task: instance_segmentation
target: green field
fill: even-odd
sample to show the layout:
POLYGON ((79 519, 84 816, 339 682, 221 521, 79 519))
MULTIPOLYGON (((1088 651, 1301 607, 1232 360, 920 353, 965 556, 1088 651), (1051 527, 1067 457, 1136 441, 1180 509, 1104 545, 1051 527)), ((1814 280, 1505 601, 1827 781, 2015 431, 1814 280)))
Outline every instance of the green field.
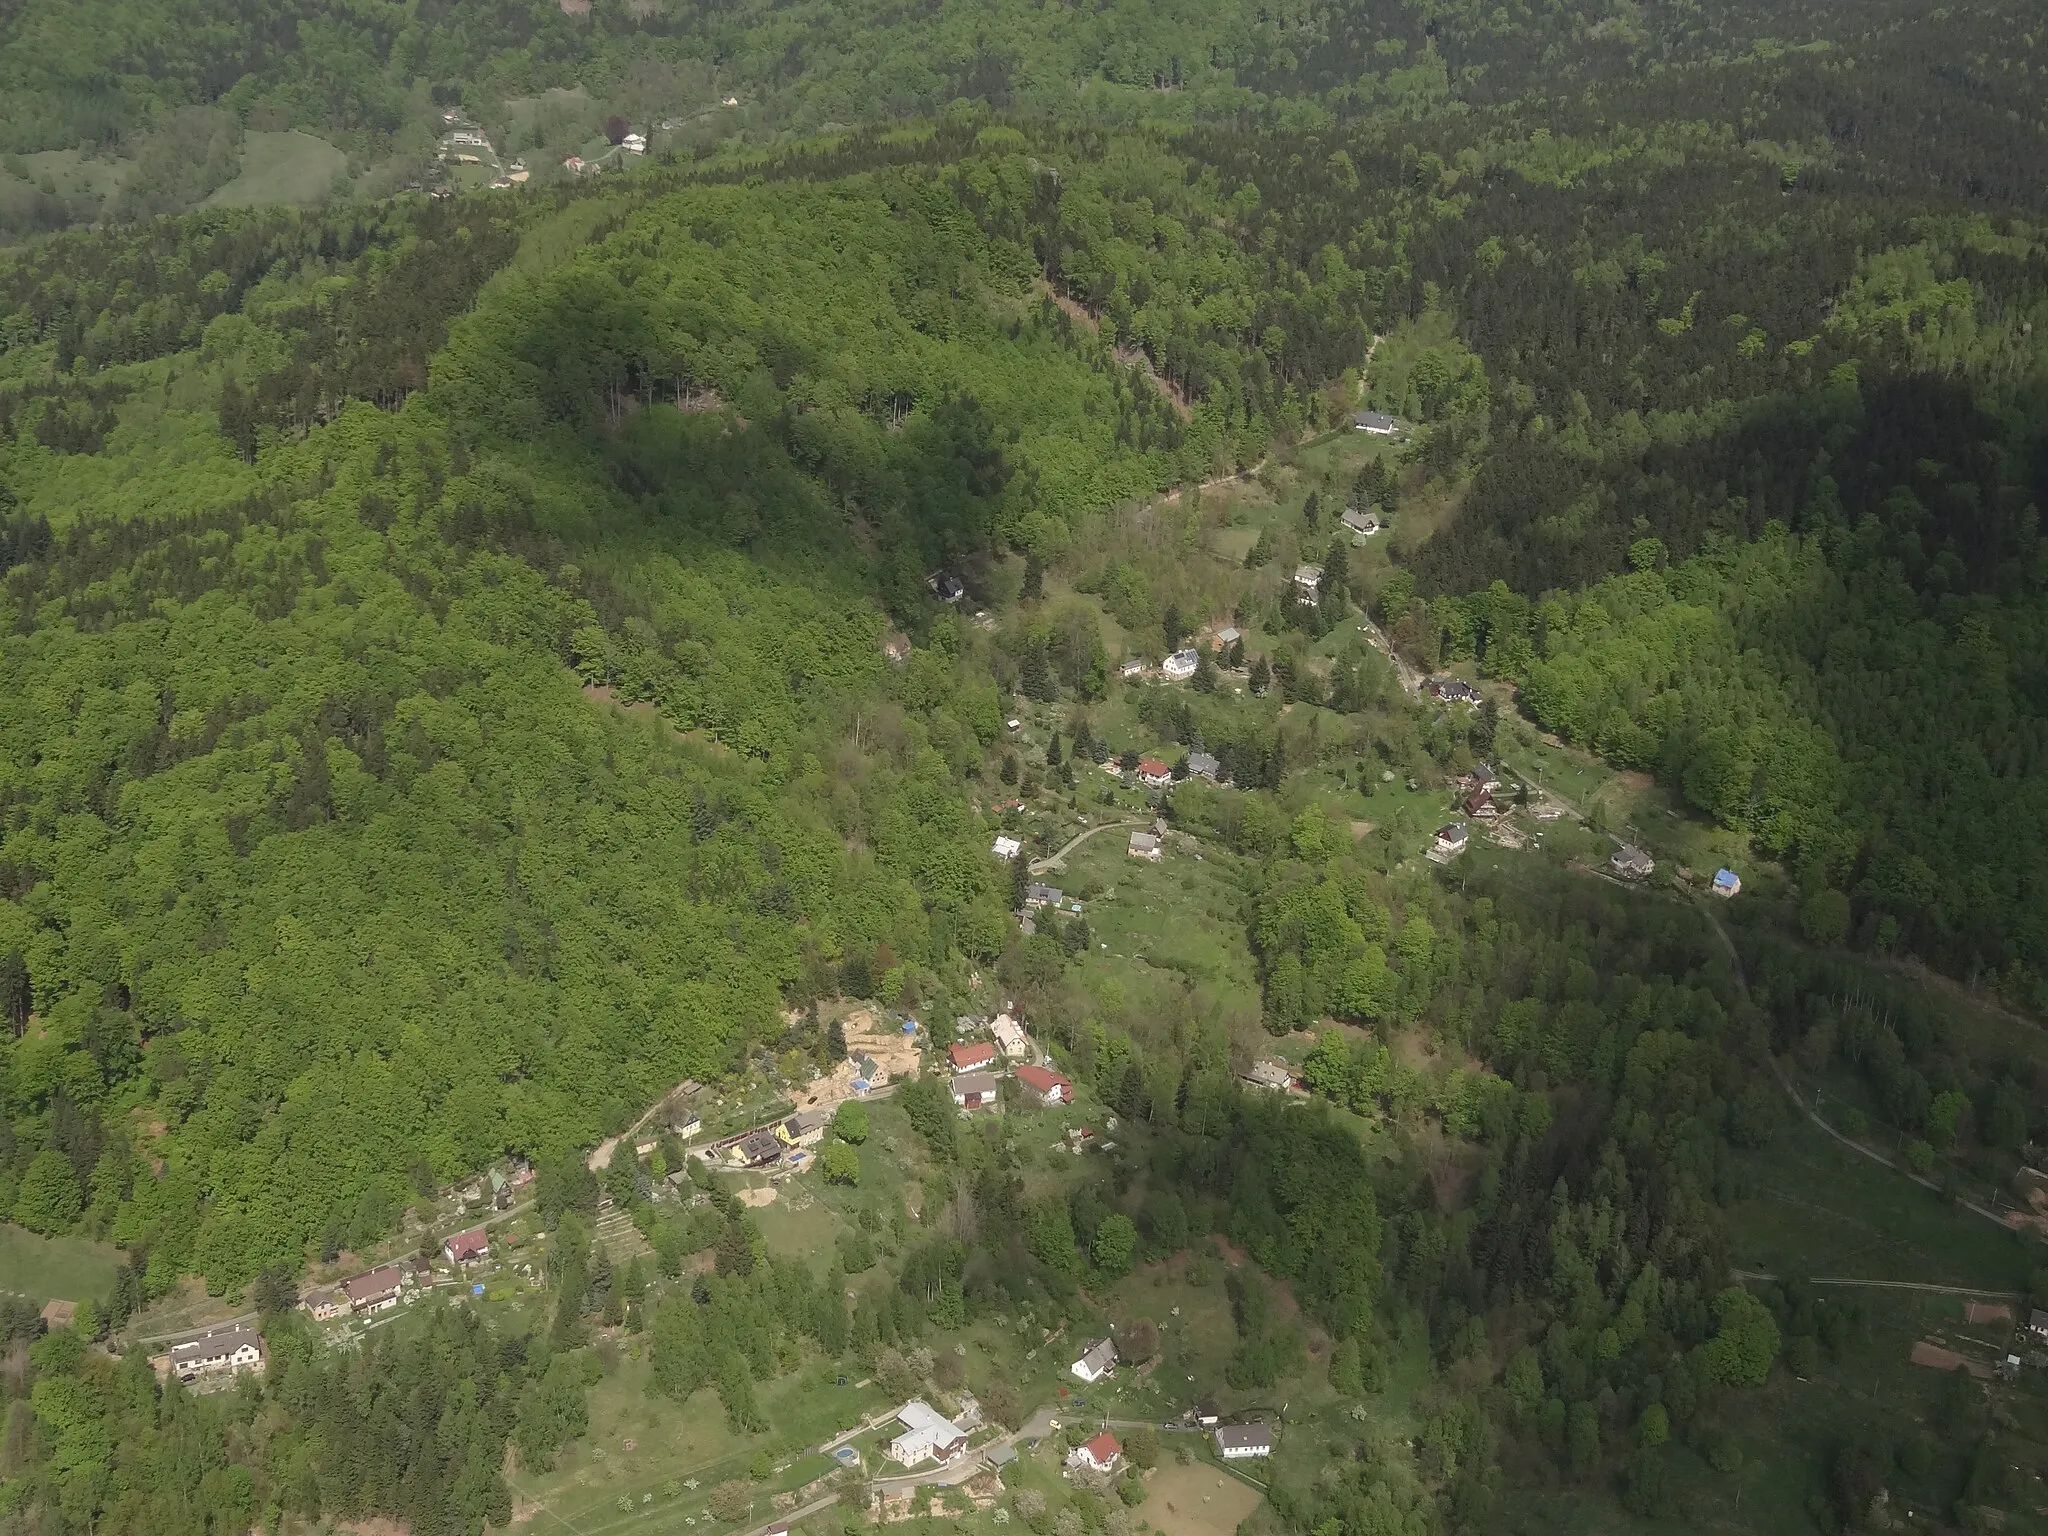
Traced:
POLYGON ((120 1252, 110 1245, 74 1237, 47 1239, 12 1224, 0 1224, 0 1290, 24 1294, 39 1302, 55 1298, 74 1300, 102 1300, 111 1292, 120 1260, 120 1252))
POLYGON ((347 173, 347 155, 326 141, 298 131, 274 132, 249 131, 245 136, 241 173, 206 199, 210 205, 244 207, 272 204, 315 204, 328 197, 336 176, 347 173))

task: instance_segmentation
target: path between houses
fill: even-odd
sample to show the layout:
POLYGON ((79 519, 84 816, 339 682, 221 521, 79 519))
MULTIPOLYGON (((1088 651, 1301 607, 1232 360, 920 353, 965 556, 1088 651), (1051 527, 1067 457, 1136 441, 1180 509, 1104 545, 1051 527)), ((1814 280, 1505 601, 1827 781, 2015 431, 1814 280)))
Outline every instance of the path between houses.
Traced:
POLYGON ((1143 828, 1152 824, 1149 820, 1138 819, 1106 823, 1086 829, 1072 838, 1056 852, 1044 859, 1033 861, 1027 866, 1029 874, 1037 874, 1062 866, 1062 862, 1066 856, 1082 843, 1103 832, 1124 828, 1143 828))

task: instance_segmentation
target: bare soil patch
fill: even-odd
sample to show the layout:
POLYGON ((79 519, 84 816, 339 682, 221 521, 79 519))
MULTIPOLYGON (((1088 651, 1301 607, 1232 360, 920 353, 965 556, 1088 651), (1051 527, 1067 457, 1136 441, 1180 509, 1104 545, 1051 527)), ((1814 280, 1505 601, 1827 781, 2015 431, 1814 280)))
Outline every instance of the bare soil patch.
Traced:
POLYGON ((1979 1379, 1989 1379, 1994 1373, 1988 1364, 1970 1360, 1955 1351, 1926 1340, 1914 1342, 1910 1355, 1911 1363, 1941 1371, 1968 1370, 1971 1375, 1979 1379))
POLYGON ((778 1191, 771 1186, 742 1188, 737 1192, 737 1197, 741 1203, 750 1207, 763 1207, 775 1202, 778 1197, 778 1191))

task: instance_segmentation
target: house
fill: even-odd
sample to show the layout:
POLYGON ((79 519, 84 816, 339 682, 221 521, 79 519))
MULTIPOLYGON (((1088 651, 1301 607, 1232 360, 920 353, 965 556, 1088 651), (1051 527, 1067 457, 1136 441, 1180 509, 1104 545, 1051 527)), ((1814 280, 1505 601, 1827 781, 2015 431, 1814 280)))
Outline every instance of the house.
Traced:
POLYGON ((170 1369, 181 1381, 190 1382, 200 1377, 225 1373, 235 1375, 250 1370, 262 1370, 266 1359, 263 1339, 256 1330, 238 1328, 212 1334, 174 1347, 170 1354, 170 1369))
POLYGON ((1360 411, 1353 415, 1353 428, 1373 435, 1390 436, 1396 432, 1396 419, 1383 413, 1371 411, 1360 411))
POLYGON ((1027 909, 1034 910, 1050 905, 1056 909, 1062 906, 1065 900, 1063 891, 1058 888, 1036 882, 1027 884, 1024 904, 1027 909))
POLYGON ((2048 1341, 2048 1310, 2034 1309, 2030 1314, 2027 1331, 2039 1340, 2048 1341))
POLYGON ((998 835, 994 840, 992 847, 992 855, 1005 861, 1014 860, 1021 853, 1021 843, 1019 839, 1006 835, 998 835))
POLYGON ((954 574, 942 571, 933 574, 927 578, 928 589, 943 602, 950 604, 958 603, 965 595, 964 583, 954 574))
POLYGON ((690 1113, 674 1127, 676 1135, 685 1141, 695 1138, 702 1133, 702 1119, 697 1113, 690 1113))
POLYGON ((748 1134, 726 1148, 727 1159, 738 1167, 751 1168, 762 1166, 779 1161, 784 1148, 781 1140, 773 1131, 762 1129, 748 1134))
POLYGON ((78 1303, 69 1300, 51 1299, 41 1308, 40 1319, 46 1330, 52 1331, 72 1327, 75 1321, 78 1303))
POLYGON ((954 1077, 952 1084, 952 1096, 957 1106, 972 1111, 995 1106, 998 1092, 998 1080, 990 1073, 972 1072, 954 1077))
POLYGON ((1204 750, 1197 750, 1189 753, 1186 761, 1187 775, 1192 778, 1200 778, 1214 782, 1219 780, 1222 766, 1216 757, 1204 750))
POLYGON ((1015 1070, 1015 1078, 1027 1092, 1036 1096, 1042 1104, 1049 1105, 1074 1102, 1074 1089, 1071 1080, 1061 1074, 1030 1063, 1022 1063, 1015 1070))
POLYGON ((621 148, 631 154, 645 154, 647 149, 647 142, 643 134, 636 133, 627 133, 621 141, 621 148))
POLYGON ((1228 649, 1231 645, 1239 643, 1242 639, 1242 632, 1236 627, 1227 626, 1215 631, 1212 637, 1212 648, 1220 652, 1228 649))
POLYGON ((1240 1080, 1248 1086, 1270 1091, 1287 1091, 1292 1088, 1294 1079, 1290 1070, 1284 1063, 1270 1059, 1261 1059, 1240 1075, 1240 1080))
POLYGON ((1623 879, 1640 880, 1649 876, 1654 869, 1654 861, 1648 853, 1630 844, 1622 844, 1609 859, 1610 868, 1623 879))
POLYGON ((1470 788, 1491 791, 1501 787, 1501 782, 1491 765, 1483 761, 1476 763, 1466 776, 1464 781, 1470 788))
POLYGON ((1112 1433, 1106 1430, 1071 1451, 1066 1462, 1068 1469, 1102 1473, 1108 1473, 1114 1470, 1121 1457, 1121 1445, 1112 1433))
POLYGON ((1145 661, 1134 658, 1123 663, 1119 669, 1119 676, 1126 680, 1132 680, 1143 676, 1147 670, 1147 665, 1145 661))
POLYGON ((915 1466, 928 1459, 946 1463, 958 1456, 966 1448, 967 1436, 956 1425, 921 1400, 912 1400, 904 1405, 895 1416, 904 1429, 891 1443, 888 1454, 903 1466, 915 1466))
POLYGON ((955 1072, 968 1072, 988 1066, 996 1060, 997 1050, 993 1044, 986 1042, 954 1043, 947 1051, 955 1072))
POLYGON ((1724 867, 1718 870, 1713 878, 1711 889, 1714 895, 1726 898, 1734 896, 1741 891, 1741 879, 1731 870, 1724 867))
POLYGON ((506 1209, 512 1202, 511 1180, 501 1169, 494 1167, 487 1171, 487 1182, 493 1207, 499 1209, 506 1209))
POLYGON ((864 1092, 887 1082, 887 1074, 870 1055, 862 1054, 851 1059, 855 1075, 854 1088, 856 1092, 864 1092))
POLYGON ((1437 830, 1434 836, 1432 855, 1443 858, 1455 856, 1465 851, 1469 841, 1468 828, 1462 823, 1451 823, 1437 830))
POLYGON ((792 1147, 809 1147, 821 1141, 834 1112, 829 1108, 817 1107, 798 1111, 779 1124, 775 1134, 784 1145, 792 1147))
POLYGON ((1084 1383, 1092 1385, 1112 1372, 1118 1362, 1118 1355, 1112 1340, 1105 1338, 1090 1345, 1070 1367, 1071 1374, 1084 1383))
POLYGON ((341 1288, 329 1286, 309 1292, 300 1303, 316 1322, 325 1322, 344 1315, 350 1310, 348 1301, 341 1288))
POLYGON ((402 1271, 396 1265, 386 1265, 342 1281, 341 1288, 348 1301, 350 1310, 356 1313, 373 1313, 394 1307, 400 1298, 402 1271))
POLYGON ((1212 1403, 1198 1402, 1190 1408, 1187 1416, 1198 1426, 1204 1428, 1212 1428, 1219 1423, 1220 1415, 1212 1403))
POLYGON ((1430 678, 1424 686, 1426 692, 1439 701, 1476 704, 1483 696, 1475 686, 1457 677, 1430 678))
POLYGON ((998 1015, 990 1027, 990 1031, 998 1048, 1005 1057, 1018 1058, 1029 1054, 1028 1040, 1020 1024, 1006 1012, 998 1015))
POLYGON ((490 1242, 488 1230, 480 1225, 449 1237, 443 1244, 443 1252, 451 1264, 465 1264, 488 1253, 490 1242))
POLYGON ((1157 758, 1145 757, 1140 759, 1136 772, 1141 783, 1149 788, 1160 789, 1169 787, 1172 782, 1172 772, 1169 765, 1157 758))
POLYGON ((1340 523, 1353 533, 1355 543, 1378 534, 1382 526, 1376 513, 1348 508, 1340 517, 1340 523))
POLYGON ((1155 834, 1142 831, 1135 831, 1130 835, 1127 851, 1130 856, 1141 858, 1154 862, 1161 861, 1163 854, 1161 839, 1155 834))
POLYGON ((1225 1460, 1243 1459, 1270 1456, 1273 1446, 1272 1432, 1267 1424, 1248 1424, 1218 1427, 1214 1432, 1213 1438, 1219 1453, 1225 1460))
POLYGON ((1466 815, 1483 820, 1497 819, 1503 814, 1502 810, 1493 800, 1489 791, 1483 787, 1472 791, 1464 802, 1464 811, 1466 815))
POLYGON ((580 174, 585 168, 586 162, 579 156, 571 155, 562 162, 564 168, 574 174, 580 174))
POLYGON ((1293 584, 1297 598, 1308 603, 1318 601, 1324 571, 1320 565, 1305 563, 1296 568, 1293 578, 1293 584))
POLYGON ((1198 666, 1198 653, 1192 649, 1182 649, 1174 652, 1166 657, 1162 663, 1161 670, 1164 676, 1171 680, 1184 680, 1193 676, 1198 666))

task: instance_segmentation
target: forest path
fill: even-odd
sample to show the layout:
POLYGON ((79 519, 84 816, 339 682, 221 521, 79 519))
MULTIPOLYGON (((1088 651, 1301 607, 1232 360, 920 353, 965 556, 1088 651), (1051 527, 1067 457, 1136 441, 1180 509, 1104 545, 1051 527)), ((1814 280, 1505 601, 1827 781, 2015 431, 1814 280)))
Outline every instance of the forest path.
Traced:
MULTIPOLYGON (((1921 1187, 1937 1194, 1942 1193, 1942 1187, 1936 1180, 1899 1167, 1885 1155, 1845 1134, 1830 1124, 1802 1098, 1774 1054, 1766 1049, 1765 1058, 1774 1076, 1786 1094, 1811 1123, 1840 1144, 1888 1169, 1895 1171, 1921 1187)), ((1746 1004, 1751 1002, 1746 976, 1738 950, 1717 915, 1702 905, 1701 912, 1729 954, 1737 985, 1746 1004)), ((2010 1225, 2000 1214, 1972 1200, 1957 1196, 1957 1204, 2006 1230, 2011 1230, 2010 1225)))

